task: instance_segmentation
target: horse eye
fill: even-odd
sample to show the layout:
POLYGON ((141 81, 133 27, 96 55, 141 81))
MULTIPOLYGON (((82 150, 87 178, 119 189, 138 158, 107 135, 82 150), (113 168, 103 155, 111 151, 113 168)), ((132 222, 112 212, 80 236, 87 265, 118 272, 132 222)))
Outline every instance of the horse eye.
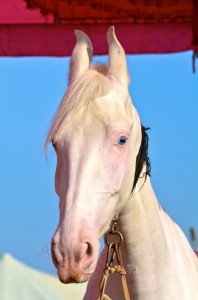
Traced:
POLYGON ((123 136, 121 136, 118 141, 119 146, 120 145, 124 145, 127 141, 127 137, 123 136))
POLYGON ((55 146, 56 146, 54 141, 52 139, 51 145, 52 143, 53 148, 55 148, 55 146))

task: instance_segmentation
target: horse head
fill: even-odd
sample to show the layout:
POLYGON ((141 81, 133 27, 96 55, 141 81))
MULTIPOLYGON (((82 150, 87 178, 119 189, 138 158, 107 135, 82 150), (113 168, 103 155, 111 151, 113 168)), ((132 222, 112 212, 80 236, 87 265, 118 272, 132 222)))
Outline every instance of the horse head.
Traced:
POLYGON ((125 53, 117 39, 114 30, 111 26, 107 33, 107 38, 109 50, 108 66, 92 65, 92 43, 86 34, 80 31, 75 31, 77 40, 72 54, 68 88, 60 104, 47 137, 47 142, 52 142, 57 156, 57 164, 55 178, 55 189, 59 199, 60 214, 59 223, 51 243, 52 259, 57 269, 60 280, 65 283, 86 281, 95 270, 99 249, 99 239, 108 229, 112 219, 116 213, 121 213, 129 198, 133 184, 135 171, 136 159, 141 141, 141 126, 138 114, 132 104, 128 89, 129 78, 125 53))

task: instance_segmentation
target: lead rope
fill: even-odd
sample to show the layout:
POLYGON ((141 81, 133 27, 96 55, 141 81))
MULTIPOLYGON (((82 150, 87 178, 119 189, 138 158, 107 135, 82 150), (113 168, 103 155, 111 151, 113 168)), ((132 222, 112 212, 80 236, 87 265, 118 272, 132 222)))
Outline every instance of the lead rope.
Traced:
POLYGON ((130 300, 130 299, 126 278, 126 272, 123 265, 122 260, 121 254, 120 247, 123 241, 123 237, 122 235, 116 228, 118 220, 118 214, 116 214, 116 215, 112 221, 110 228, 105 237, 105 241, 108 248, 107 253, 107 259, 105 267, 103 272, 103 276, 100 283, 100 296, 98 300, 112 300, 109 296, 105 294, 106 284, 107 286, 107 281, 110 275, 114 273, 118 273, 121 275, 123 291, 125 299, 126 300, 130 300), (117 264, 115 264, 115 260, 117 260, 117 264))

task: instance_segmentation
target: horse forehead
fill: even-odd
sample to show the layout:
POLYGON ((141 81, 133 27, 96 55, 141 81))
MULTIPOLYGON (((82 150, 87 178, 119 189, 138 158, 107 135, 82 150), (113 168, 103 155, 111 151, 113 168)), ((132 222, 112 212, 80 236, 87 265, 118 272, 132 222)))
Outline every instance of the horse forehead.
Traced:
POLYGON ((72 112, 66 122, 65 126, 63 126, 62 131, 64 131, 64 135, 61 131, 60 135, 62 139, 69 137, 69 138, 75 134, 78 139, 83 136, 87 133, 94 132, 100 132, 105 128, 112 125, 119 123, 130 125, 132 121, 131 117, 127 111, 126 106, 126 102, 130 100, 129 95, 121 95, 115 92, 111 92, 107 94, 107 95, 93 99, 87 106, 77 108, 76 110, 72 112))
POLYGON ((86 107, 82 107, 74 111, 70 118, 70 125, 77 126, 77 125, 81 126, 91 124, 91 125, 100 123, 105 121, 105 124, 109 122, 117 120, 117 121, 126 119, 127 121, 131 112, 127 111, 126 104, 129 100, 131 102, 129 94, 125 93, 119 93, 115 91, 111 91, 104 96, 93 99, 86 107))
POLYGON ((121 89, 119 91, 118 87, 117 89, 113 89, 108 93, 105 95, 101 97, 96 98, 93 102, 94 103, 99 107, 115 108, 123 107, 124 108, 126 102, 129 98, 129 95, 125 90, 121 89))
POLYGON ((128 120, 129 114, 129 113, 126 108, 126 104, 129 100, 130 98, 128 94, 122 94, 114 92, 110 92, 110 93, 102 97, 96 98, 92 103, 91 107, 91 111, 94 111, 94 115, 97 115, 99 119, 104 120, 105 122, 109 120, 109 121, 124 120, 124 119, 128 120))

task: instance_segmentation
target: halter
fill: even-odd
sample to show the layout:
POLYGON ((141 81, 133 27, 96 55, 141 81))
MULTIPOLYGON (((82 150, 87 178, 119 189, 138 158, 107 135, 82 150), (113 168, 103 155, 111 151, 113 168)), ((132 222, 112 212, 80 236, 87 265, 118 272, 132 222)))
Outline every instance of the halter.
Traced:
MULTIPOLYGON (((105 267, 103 272, 103 276, 100 285, 100 296, 98 300, 112 300, 105 293, 106 286, 109 275, 114 273, 118 273, 121 275, 123 291, 124 296, 125 300, 130 300, 130 297, 126 279, 126 272, 123 265, 120 247, 123 241, 123 235, 117 230, 118 216, 118 212, 113 219, 111 223, 109 231, 105 234, 105 242, 107 246, 107 258, 105 267), (115 259, 118 262, 115 265, 115 259)), ((145 128, 142 124, 141 126, 142 138, 140 148, 136 160, 136 166, 133 185, 131 193, 133 192, 141 173, 143 169, 144 163, 146 166, 146 172, 144 173, 145 179, 144 183, 148 175, 150 176, 151 168, 150 161, 148 155, 148 135, 146 131, 150 128, 145 128)))

